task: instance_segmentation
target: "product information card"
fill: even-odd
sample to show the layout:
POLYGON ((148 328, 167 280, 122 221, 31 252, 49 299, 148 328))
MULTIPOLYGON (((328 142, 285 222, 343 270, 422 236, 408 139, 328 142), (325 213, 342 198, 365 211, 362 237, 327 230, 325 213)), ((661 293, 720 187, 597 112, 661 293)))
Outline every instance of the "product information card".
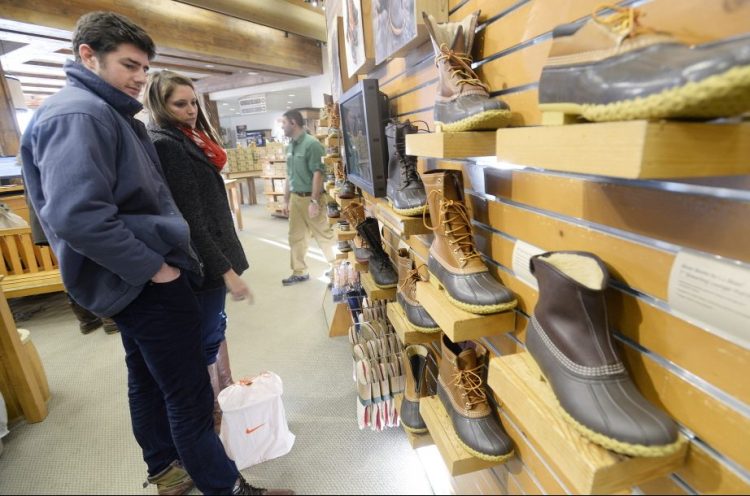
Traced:
POLYGON ((672 267, 668 291, 668 302, 673 311, 701 322, 706 329, 723 338, 750 350, 750 266, 740 262, 726 260, 716 257, 688 251, 683 251, 678 254, 672 267))
POLYGON ((512 258, 512 268, 516 276, 522 281, 533 288, 538 290, 538 286, 535 278, 530 271, 529 265, 529 261, 531 257, 538 254, 545 253, 545 250, 520 240, 515 242, 512 258))

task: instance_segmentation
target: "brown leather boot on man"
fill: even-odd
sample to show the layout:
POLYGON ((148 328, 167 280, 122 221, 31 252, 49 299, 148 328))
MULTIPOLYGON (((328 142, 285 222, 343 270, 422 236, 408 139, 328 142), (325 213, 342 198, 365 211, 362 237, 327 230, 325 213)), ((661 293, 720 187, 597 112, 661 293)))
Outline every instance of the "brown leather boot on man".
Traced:
MULTIPOLYGON (((179 461, 174 461, 168 467, 158 474, 148 478, 148 483, 155 484, 159 495, 183 495, 190 491, 193 487, 194 483, 187 472, 179 461)), ((148 484, 144 483, 144 489, 148 484)))
POLYGON ((445 289, 447 298, 456 306, 466 311, 479 314, 486 314, 504 311, 514 308, 517 302, 512 292, 499 283, 490 273, 475 247, 472 233, 470 217, 465 205, 461 172, 449 170, 434 170, 423 174, 422 178, 427 190, 429 211, 434 238, 429 251, 428 265, 430 276, 430 282, 445 289))
POLYGON ((612 330, 608 326, 605 293, 609 278, 607 268, 601 260, 593 254, 584 252, 549 252, 531 257, 530 267, 539 284, 539 297, 527 333, 526 344, 528 350, 549 382, 558 400, 563 417, 586 438, 611 450, 631 456, 665 456, 678 450, 682 443, 676 423, 645 399, 632 381, 613 342, 612 330))
POLYGON ((426 333, 433 333, 441 331, 439 326, 419 302, 416 295, 416 284, 421 278, 417 269, 412 269, 412 262, 407 249, 399 249, 397 260, 399 282, 396 296, 398 304, 401 305, 408 322, 415 330, 426 333))
POLYGON ((87 334, 92 332, 101 326, 102 326, 102 320, 97 316, 78 304, 68 295, 68 302, 74 314, 79 322, 79 329, 82 334, 87 334))
POLYGON ((472 59, 471 54, 477 22, 480 13, 478 9, 459 22, 437 23, 432 16, 423 12, 423 17, 432 42, 439 79, 434 108, 434 119, 436 128, 449 132, 457 132, 486 129, 491 130, 506 126, 510 123, 511 113, 507 103, 489 96, 489 88, 471 68, 472 59))
POLYGON ((102 318, 103 329, 106 334, 115 334, 119 333, 119 329, 116 323, 113 319, 109 318, 102 318))
POLYGON ((497 414, 490 405, 487 395, 486 380, 486 365, 488 358, 488 351, 481 345, 472 341, 453 343, 444 335, 442 339, 442 359, 440 363, 437 390, 438 396, 452 421, 459 442, 468 453, 481 459, 489 461, 503 462, 513 456, 513 443, 500 423, 497 414))

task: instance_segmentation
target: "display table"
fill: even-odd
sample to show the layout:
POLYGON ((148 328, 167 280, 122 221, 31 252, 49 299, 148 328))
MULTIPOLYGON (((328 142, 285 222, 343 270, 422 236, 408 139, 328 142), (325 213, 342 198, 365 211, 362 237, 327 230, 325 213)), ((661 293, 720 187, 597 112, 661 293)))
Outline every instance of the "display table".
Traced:
POLYGON ((234 214, 238 230, 243 230, 243 226, 241 210, 240 193, 237 191, 240 190, 240 184, 237 179, 224 179, 224 183, 227 191, 230 207, 231 210, 234 214))
POLYGON ((223 174, 227 180, 238 180, 239 202, 242 204, 246 203, 249 205, 253 205, 257 204, 257 197, 254 179, 262 176, 262 171, 259 170, 255 171, 229 172, 223 174), (247 203, 245 200, 243 191, 240 183, 243 179, 246 182, 248 193, 247 203))

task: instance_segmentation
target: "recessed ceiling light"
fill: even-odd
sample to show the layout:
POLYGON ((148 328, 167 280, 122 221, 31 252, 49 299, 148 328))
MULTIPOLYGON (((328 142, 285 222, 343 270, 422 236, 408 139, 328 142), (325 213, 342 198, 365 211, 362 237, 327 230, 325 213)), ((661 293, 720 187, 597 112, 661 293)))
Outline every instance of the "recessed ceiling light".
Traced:
POLYGON ((296 95, 292 94, 287 95, 290 97, 294 97, 296 95))
POLYGON ((292 104, 293 102, 292 101, 288 101, 287 103, 292 104))
POLYGON ((233 111, 235 110, 235 108, 231 108, 228 110, 233 111))
POLYGON ((246 74, 251 75, 256 75, 259 73, 255 72, 249 72, 246 74))
POLYGON ((227 103, 222 103, 223 106, 227 106, 229 104, 227 103))
POLYGON ((208 64, 206 64, 205 67, 208 68, 214 68, 214 65, 208 64))

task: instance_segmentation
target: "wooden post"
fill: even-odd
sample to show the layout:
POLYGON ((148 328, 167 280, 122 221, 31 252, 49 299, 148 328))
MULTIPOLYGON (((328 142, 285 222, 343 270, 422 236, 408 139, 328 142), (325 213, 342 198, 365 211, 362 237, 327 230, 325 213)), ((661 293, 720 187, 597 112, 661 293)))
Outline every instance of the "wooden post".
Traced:
POLYGON ((41 386, 37 381, 34 375, 34 371, 19 337, 14 320, 4 293, 0 290, 0 365, 5 369, 12 391, 20 405, 24 418, 30 423, 40 422, 46 418, 48 412, 41 386))
POLYGON ((15 116, 15 110, 3 69, 0 63, 0 156, 16 156, 20 148, 20 134, 15 116))

